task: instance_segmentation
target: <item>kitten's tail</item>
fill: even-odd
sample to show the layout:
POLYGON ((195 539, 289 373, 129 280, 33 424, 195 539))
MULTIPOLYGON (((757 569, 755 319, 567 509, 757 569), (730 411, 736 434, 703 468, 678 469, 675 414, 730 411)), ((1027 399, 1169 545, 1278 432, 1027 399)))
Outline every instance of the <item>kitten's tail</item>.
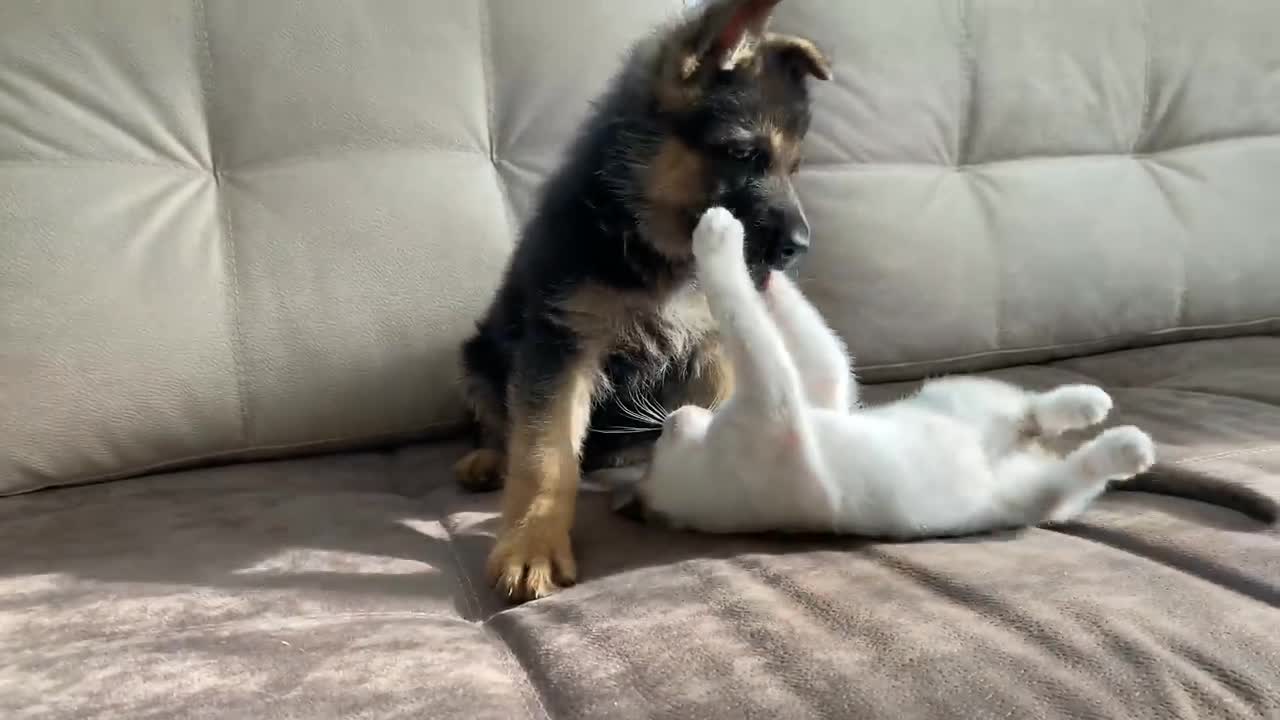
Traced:
POLYGON ((584 489, 608 492, 615 492, 632 488, 642 480, 645 470, 644 465, 624 465, 626 466, 600 468, 591 471, 582 477, 582 485, 584 489))
POLYGON ((1112 490, 1143 492, 1195 500, 1227 508, 1267 525, 1275 525, 1280 519, 1280 501, 1254 488, 1229 481, 1176 464, 1157 462, 1150 470, 1128 480, 1113 484, 1112 490))

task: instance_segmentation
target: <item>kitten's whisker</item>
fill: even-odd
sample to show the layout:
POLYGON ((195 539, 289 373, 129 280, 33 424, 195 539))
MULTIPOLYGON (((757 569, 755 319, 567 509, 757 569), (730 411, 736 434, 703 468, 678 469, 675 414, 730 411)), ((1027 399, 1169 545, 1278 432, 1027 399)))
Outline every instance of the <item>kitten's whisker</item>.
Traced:
POLYGON ((635 417, 636 412, 624 399, 620 399, 617 405, 618 409, 624 414, 630 417, 635 417))
POLYGON ((629 393, 635 406, 634 412, 639 415, 632 415, 642 422, 660 427, 665 421, 665 415, 656 414, 651 402, 649 399, 637 393, 636 389, 633 388, 629 393))
POLYGON ((649 425, 659 425, 662 423, 655 423, 654 419, 646 413, 628 406, 626 403, 619 403, 618 407, 625 415, 642 424, 649 425))
POLYGON ((632 417, 644 424, 654 424, 654 420, 648 410, 643 408, 637 408, 635 412, 632 413, 632 417))
POLYGON ((608 428, 592 428, 591 432, 606 434, 628 434, 654 432, 655 428, 651 427, 643 428, 616 426, 608 428))
POLYGON ((646 396, 641 399, 642 403, 647 412, 651 413, 654 418, 660 418, 657 424, 662 424, 670 413, 666 411, 655 397, 650 396, 646 396))
POLYGON ((651 404, 654 411, 660 416, 665 418, 670 413, 656 397, 651 399, 651 404))

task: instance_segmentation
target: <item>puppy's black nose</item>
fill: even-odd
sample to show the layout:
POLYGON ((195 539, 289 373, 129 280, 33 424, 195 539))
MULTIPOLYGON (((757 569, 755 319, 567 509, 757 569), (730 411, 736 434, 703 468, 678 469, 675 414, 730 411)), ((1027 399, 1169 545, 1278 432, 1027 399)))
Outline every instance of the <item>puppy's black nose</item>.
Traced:
POLYGON ((778 254, 778 260, 776 269, 785 270, 792 266, 801 256, 807 252, 810 246, 810 231, 807 224, 795 227, 788 235, 782 238, 778 254))

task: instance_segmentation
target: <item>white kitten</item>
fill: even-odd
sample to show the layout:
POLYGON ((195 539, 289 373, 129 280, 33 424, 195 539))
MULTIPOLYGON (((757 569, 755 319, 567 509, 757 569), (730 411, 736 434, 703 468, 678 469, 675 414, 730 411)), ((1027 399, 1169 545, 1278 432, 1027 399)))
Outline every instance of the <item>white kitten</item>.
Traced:
POLYGON ((728 211, 715 207, 703 215, 692 238, 698 278, 720 328, 737 381, 734 395, 716 412, 688 405, 668 415, 647 471, 631 490, 644 512, 674 526, 708 532, 789 531, 836 532, 895 539, 948 536, 1064 521, 1077 515, 1114 480, 1128 478, 1149 468, 1154 460, 1154 444, 1145 433, 1131 426, 1108 429, 1064 458, 1050 453, 1038 439, 1101 423, 1111 408, 1110 396, 1095 386, 1068 385, 1039 394, 991 379, 955 377, 930 381, 912 397, 869 409, 856 408, 856 387, 843 344, 785 275, 773 273, 763 294, 755 289, 743 259, 743 226, 728 211))

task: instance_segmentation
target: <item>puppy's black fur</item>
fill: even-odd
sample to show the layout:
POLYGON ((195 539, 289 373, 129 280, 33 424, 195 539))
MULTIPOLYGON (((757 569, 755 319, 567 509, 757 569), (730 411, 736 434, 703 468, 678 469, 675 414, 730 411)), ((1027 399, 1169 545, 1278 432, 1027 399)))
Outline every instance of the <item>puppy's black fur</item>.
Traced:
POLYGON ((612 86, 583 125, 562 166, 545 184, 534 216, 525 229, 495 299, 462 350, 467 393, 479 424, 479 449, 458 464, 460 482, 472 489, 494 488, 505 480, 504 529, 490 567, 494 580, 515 600, 535 597, 572 578, 571 557, 539 565, 543 546, 565 545, 578 471, 617 463, 657 435, 657 428, 637 433, 587 432, 637 426, 625 410, 646 395, 669 409, 690 402, 707 405, 727 397, 731 385, 704 302, 693 282, 689 236, 702 211, 715 204, 729 208, 748 228, 748 260, 762 283, 768 268, 788 266, 807 249, 809 229, 791 184, 810 119, 808 77, 829 78, 828 62, 808 40, 764 32, 776 0, 720 0, 636 46, 612 86))

